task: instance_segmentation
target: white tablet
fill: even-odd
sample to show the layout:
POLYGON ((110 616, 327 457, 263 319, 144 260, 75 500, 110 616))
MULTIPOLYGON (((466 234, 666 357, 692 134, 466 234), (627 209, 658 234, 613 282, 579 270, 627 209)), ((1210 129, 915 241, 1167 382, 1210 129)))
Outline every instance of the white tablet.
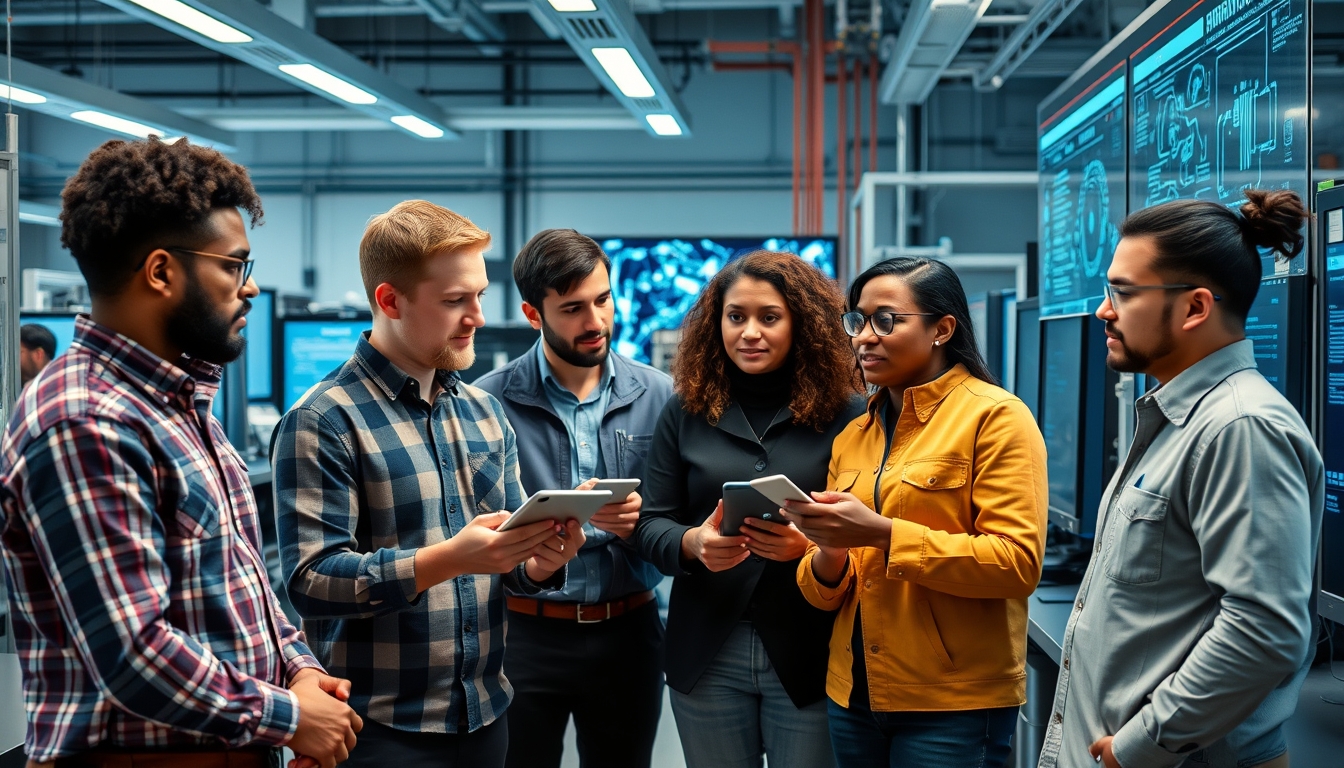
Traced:
POLYGON ((618 501, 622 502, 629 497, 630 494, 638 488, 641 482, 639 479, 599 479, 592 490, 603 490, 612 492, 612 501, 618 501))
POLYGON ((581 524, 587 523, 596 511, 610 500, 612 493, 607 490, 557 490, 553 491, 540 491, 534 494, 496 530, 506 531, 519 526, 542 521, 557 521, 562 522, 569 519, 575 519, 581 524))
POLYGON ((811 498, 783 474, 775 475, 751 480, 750 485, 767 498, 781 507, 788 501, 812 502, 811 498))

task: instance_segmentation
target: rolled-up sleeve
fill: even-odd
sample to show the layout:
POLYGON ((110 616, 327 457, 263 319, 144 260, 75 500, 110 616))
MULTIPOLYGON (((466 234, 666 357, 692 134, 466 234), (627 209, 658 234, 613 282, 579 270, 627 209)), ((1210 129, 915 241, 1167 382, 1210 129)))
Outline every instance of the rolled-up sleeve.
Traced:
POLYGON ((342 431, 335 428, 327 418, 312 408, 298 407, 286 414, 279 424, 273 452, 273 493, 282 572, 289 597, 296 610, 306 618, 351 618, 376 616, 406 609, 418 601, 415 579, 415 549, 382 548, 366 553, 358 553, 355 532, 359 514, 359 492, 356 463, 342 431))
POLYGON ((1188 508, 1197 511, 1190 521, 1200 549, 1201 569, 1210 588, 1220 595, 1218 613, 1175 673, 1161 683, 1138 713, 1115 733, 1113 749, 1123 766, 1176 766, 1193 751, 1217 741, 1242 722, 1281 681, 1299 667, 1308 651, 1311 620, 1309 609, 1313 563, 1309 465, 1289 438, 1290 429, 1258 417, 1241 417, 1222 429, 1192 461, 1188 508))

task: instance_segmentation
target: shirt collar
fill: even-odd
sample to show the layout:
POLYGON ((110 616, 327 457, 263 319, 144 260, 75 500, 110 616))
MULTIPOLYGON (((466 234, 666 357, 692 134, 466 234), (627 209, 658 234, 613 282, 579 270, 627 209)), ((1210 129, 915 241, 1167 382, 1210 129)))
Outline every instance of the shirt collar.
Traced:
POLYGON ((1176 426, 1183 426, 1194 409, 1206 394, 1231 375, 1243 370, 1256 368, 1253 343, 1250 339, 1244 339, 1228 345, 1208 355, 1176 376, 1149 396, 1161 410, 1166 418, 1176 426))
MULTIPOLYGON (((535 353, 537 357, 541 377, 544 385, 554 388, 557 392, 567 394, 578 399, 557 380, 545 354, 544 341, 539 341, 535 346, 535 353)), ((589 398, 592 399, 599 396, 604 391, 611 386, 615 378, 614 368, 611 364, 612 352, 609 352, 607 358, 602 365, 602 380, 599 386, 589 398)))
POLYGON ((76 317, 74 346, 83 348, 112 368, 126 376, 154 399, 166 404, 175 403, 183 409, 193 410, 196 395, 213 398, 219 389, 222 377, 222 367, 183 355, 176 363, 165 360, 134 340, 93 321, 89 315, 81 314, 76 317))
MULTIPOLYGON (((938 404, 955 388, 971 376, 963 364, 958 363, 934 380, 918 386, 906 388, 905 395, 904 409, 913 408, 914 415, 922 423, 927 422, 938 404)), ((869 418, 865 425, 873 423, 880 415, 878 409, 888 396, 886 389, 881 389, 869 398, 868 407, 869 418)))
MULTIPOLYGON (((397 399, 414 379, 394 364, 370 343, 371 331, 363 331, 356 345, 355 358, 358 363, 390 400, 397 399)), ((435 373, 435 379, 442 389, 457 394, 457 384, 461 381, 459 372, 437 369, 435 373)), ((417 393, 416 397, 429 402, 428 393, 417 393)))

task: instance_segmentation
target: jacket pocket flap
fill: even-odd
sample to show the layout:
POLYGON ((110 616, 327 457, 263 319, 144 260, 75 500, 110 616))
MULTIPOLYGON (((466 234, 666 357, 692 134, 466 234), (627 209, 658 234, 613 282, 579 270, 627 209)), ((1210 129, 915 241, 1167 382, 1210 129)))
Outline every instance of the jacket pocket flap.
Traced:
POLYGON ((842 470, 838 472, 834 485, 831 490, 838 492, 849 492, 856 482, 860 474, 859 470, 842 470))
POLYGON ((970 462, 964 459, 949 457, 938 457, 913 461, 903 466, 901 478, 903 482, 928 490, 937 490, 957 488, 966 485, 970 462))

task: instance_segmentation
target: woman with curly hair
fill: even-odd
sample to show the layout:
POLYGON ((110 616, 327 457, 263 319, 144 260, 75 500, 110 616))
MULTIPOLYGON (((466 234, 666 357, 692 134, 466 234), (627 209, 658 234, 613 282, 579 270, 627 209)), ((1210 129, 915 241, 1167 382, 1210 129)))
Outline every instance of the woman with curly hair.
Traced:
POLYGON ((806 604, 793 575, 810 542, 793 525, 749 518, 739 535, 721 536, 722 484, 784 473, 803 490, 824 490, 832 440, 863 409, 854 361, 839 321, 844 301, 836 285, 795 255, 758 251, 730 263, 708 285, 688 315, 672 370, 677 395, 660 415, 646 464, 645 505, 634 539, 642 555, 664 573, 675 576, 664 648, 667 682, 688 768, 758 766, 764 752, 772 768, 809 768, 832 765, 824 697, 827 647, 834 616, 806 604))

